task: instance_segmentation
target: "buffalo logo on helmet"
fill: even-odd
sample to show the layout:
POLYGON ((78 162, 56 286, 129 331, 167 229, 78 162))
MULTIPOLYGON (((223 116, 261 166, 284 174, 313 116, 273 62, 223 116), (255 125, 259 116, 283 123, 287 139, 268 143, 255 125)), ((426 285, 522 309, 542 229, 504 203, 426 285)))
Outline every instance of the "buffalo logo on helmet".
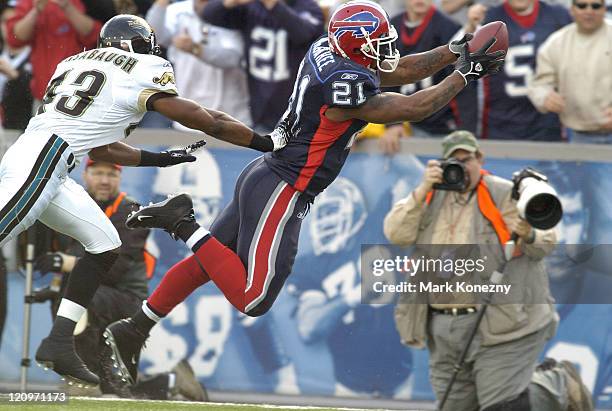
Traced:
POLYGON ((354 38, 365 38, 364 33, 362 29, 364 29, 367 34, 371 34, 376 31, 380 24, 380 19, 378 18, 372 13, 368 11, 362 11, 351 16, 343 20, 332 22, 331 28, 338 39, 346 33, 351 33, 354 38))

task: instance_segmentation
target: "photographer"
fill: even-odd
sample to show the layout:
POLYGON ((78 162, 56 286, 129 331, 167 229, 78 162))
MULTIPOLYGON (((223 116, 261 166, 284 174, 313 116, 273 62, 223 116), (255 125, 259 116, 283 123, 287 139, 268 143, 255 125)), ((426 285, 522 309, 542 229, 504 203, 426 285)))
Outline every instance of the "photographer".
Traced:
MULTIPOLYGON (((530 386, 537 359, 549 339, 554 335, 558 320, 548 288, 547 272, 542 259, 554 249, 556 238, 553 230, 537 230, 520 218, 512 193, 513 183, 483 171, 484 157, 474 136, 468 131, 455 131, 442 141, 443 159, 451 164, 442 168, 439 161, 429 160, 422 183, 406 198, 396 203, 384 219, 384 233, 391 243, 398 245, 448 244, 503 245, 510 239, 512 231, 518 235, 518 253, 505 267, 506 278, 520 272, 526 289, 537 290, 545 297, 539 304, 489 305, 445 405, 444 410, 514 410, 564 410, 573 404, 587 404, 588 391, 578 389, 570 392, 564 388, 569 385, 583 387, 570 363, 550 364, 538 372, 549 373, 530 386), (542 405, 541 400, 553 398, 556 406, 542 405), (450 185, 445 190, 433 189, 443 182, 450 185), (463 169, 466 179, 456 177, 462 173, 458 169, 463 169), (561 377, 548 378, 552 373, 561 377), (550 393, 542 395, 542 388, 550 393)), ((476 322, 481 305, 452 299, 450 304, 437 304, 428 299, 429 304, 419 304, 416 294, 404 293, 395 312, 396 325, 404 344, 416 348, 428 347, 430 354, 430 380, 437 398, 441 399, 450 381, 454 368, 476 322)), ((497 262, 502 260, 503 247, 499 247, 497 262)))

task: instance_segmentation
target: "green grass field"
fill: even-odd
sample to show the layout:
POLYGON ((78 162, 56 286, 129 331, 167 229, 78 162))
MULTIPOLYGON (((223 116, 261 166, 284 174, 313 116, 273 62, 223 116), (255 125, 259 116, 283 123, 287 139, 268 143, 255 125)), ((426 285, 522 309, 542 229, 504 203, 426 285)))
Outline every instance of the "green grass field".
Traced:
POLYGON ((9 403, 5 400, 0 403, 0 410, 11 410, 60 411, 69 410, 116 411, 125 410, 129 411, 162 410, 183 410, 226 411, 233 410, 256 411, 285 410, 298 411, 302 410, 315 411, 326 411, 349 410, 345 408, 329 408, 309 407, 287 406, 263 405, 237 404, 201 403, 196 403, 169 401, 146 401, 130 400, 108 399, 92 399, 78 398, 76 399, 71 399, 66 403, 59 403, 55 404, 46 402, 32 403, 9 403))

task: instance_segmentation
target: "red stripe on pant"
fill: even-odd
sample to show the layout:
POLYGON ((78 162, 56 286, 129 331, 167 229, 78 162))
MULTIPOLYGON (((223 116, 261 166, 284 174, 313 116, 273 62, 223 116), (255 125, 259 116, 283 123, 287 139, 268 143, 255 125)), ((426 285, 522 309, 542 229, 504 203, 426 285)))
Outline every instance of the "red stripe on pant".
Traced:
POLYGON ((247 273, 243 264, 237 254, 213 237, 208 240, 195 252, 195 256, 191 256, 178 263, 169 270, 147 301, 155 311, 163 315, 167 314, 177 305, 183 301, 197 288, 212 279, 231 304, 243 313, 249 303, 259 296, 265 283, 265 279, 268 273, 267 258, 270 252, 274 235, 295 191, 287 185, 283 190, 273 206, 269 216, 264 225, 262 233, 256 249, 256 259, 266 263, 256 263, 253 280, 253 286, 246 294, 247 273))

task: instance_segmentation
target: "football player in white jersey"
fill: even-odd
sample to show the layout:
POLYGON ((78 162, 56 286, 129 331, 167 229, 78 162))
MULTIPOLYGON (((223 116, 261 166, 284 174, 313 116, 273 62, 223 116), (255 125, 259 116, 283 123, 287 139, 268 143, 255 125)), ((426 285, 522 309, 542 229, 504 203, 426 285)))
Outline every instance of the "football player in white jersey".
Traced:
POLYGON ((39 220, 51 228, 74 238, 82 243, 86 251, 75 267, 49 336, 43 340, 36 354, 37 363, 52 369, 69 381, 85 385, 97 385, 100 379, 89 370, 75 352, 72 335, 76 323, 84 313, 100 282, 114 262, 121 242, 115 228, 85 190, 69 177, 70 172, 87 153, 92 159, 128 166, 152 166, 163 167, 196 160, 187 149, 153 153, 133 148, 121 142, 138 123, 147 110, 154 110, 190 128, 197 129, 222 140, 261 151, 271 151, 283 143, 277 138, 258 135, 238 121, 223 113, 205 109, 192 101, 177 97, 173 69, 170 63, 157 55, 159 51, 153 31, 145 20, 132 15, 120 15, 112 18, 102 27, 98 47, 67 58, 59 64, 49 84, 37 115, 32 118, 26 130, 4 155, 0 164, 0 246, 39 220))

